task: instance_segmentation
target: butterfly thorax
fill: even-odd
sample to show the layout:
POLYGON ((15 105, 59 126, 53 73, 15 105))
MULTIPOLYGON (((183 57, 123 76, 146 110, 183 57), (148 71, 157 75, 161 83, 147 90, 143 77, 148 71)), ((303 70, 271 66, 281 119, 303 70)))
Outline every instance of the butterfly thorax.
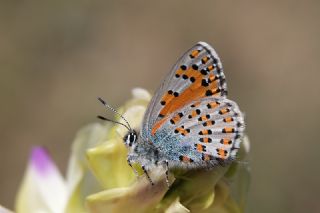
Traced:
POLYGON ((146 165, 148 167, 152 167, 150 166, 156 165, 164 159, 165 159, 159 151, 158 148, 155 147, 153 143, 147 141, 142 138, 135 131, 133 132, 128 132, 124 139, 124 142, 128 149, 129 154, 128 155, 128 160, 132 161, 133 162, 138 163, 142 165, 146 165), (135 139, 135 141, 130 141, 130 137, 135 139))

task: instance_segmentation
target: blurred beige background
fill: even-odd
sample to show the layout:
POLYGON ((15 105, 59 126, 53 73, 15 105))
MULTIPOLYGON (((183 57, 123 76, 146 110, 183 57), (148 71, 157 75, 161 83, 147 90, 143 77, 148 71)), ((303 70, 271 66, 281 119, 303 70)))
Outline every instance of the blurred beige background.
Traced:
POLYGON ((229 89, 229 97, 237 102, 246 114, 247 130, 252 143, 251 152, 252 181, 249 196, 248 212, 268 213, 273 212, 320 212, 319 198, 320 188, 319 155, 320 145, 318 137, 320 112, 319 86, 320 70, 320 26, 320 1, 265 1, 219 0, 193 1, 189 0, 141 1, 91 1, 87 0, 59 1, 4 1, 0 2, 0 86, 1 110, 0 131, 1 137, 0 162, 0 204, 12 208, 16 191, 22 178, 30 148, 37 144, 45 145, 51 152, 55 160, 63 172, 69 155, 70 144, 78 128, 96 120, 95 116, 103 111, 95 97, 102 96, 115 106, 119 106, 130 97, 131 88, 139 86, 154 91, 179 56, 198 41, 206 41, 215 47, 223 61, 229 89))

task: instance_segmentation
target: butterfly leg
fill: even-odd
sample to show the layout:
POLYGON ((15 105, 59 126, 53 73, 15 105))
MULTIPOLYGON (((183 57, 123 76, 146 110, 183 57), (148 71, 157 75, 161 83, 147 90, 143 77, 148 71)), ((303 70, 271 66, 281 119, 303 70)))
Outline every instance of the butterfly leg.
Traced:
POLYGON ((165 165, 165 169, 166 169, 165 173, 166 177, 166 181, 168 188, 170 187, 169 176, 169 163, 166 159, 166 161, 164 161, 165 165))
POLYGON ((155 185, 154 184, 149 175, 144 165, 142 165, 142 168, 148 179, 151 184, 151 185, 155 185))
POLYGON ((139 176, 137 171, 136 170, 132 165, 130 158, 127 158, 127 162, 130 167, 131 167, 134 172, 136 177, 138 177, 139 176))

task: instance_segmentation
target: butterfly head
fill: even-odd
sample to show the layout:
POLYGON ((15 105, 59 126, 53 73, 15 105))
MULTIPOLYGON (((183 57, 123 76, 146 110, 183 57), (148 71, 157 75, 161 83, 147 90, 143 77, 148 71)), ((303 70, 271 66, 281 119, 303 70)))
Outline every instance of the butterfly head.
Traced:
POLYGON ((98 98, 99 101, 108 109, 109 109, 119 116, 120 116, 121 119, 125 121, 125 123, 121 123, 123 122, 113 120, 99 115, 98 118, 104 120, 104 121, 108 121, 113 123, 121 125, 127 129, 128 131, 128 132, 123 139, 124 142, 127 147, 134 147, 135 143, 136 144, 138 137, 137 132, 133 129, 131 127, 129 123, 124 117, 122 114, 121 114, 116 110, 105 102, 102 98, 98 98))
POLYGON ((138 136, 135 130, 131 129, 124 137, 123 140, 125 144, 127 147, 131 147, 135 145, 137 141, 138 137, 138 136))

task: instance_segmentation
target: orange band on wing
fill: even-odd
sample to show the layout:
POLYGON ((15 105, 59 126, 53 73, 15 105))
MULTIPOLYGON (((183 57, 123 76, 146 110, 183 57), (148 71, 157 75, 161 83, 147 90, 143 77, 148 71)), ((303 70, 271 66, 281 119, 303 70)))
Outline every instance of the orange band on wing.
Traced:
POLYGON ((154 136, 156 132, 163 124, 164 123, 165 123, 168 118, 168 117, 161 119, 159 122, 155 123, 155 124, 152 129, 151 134, 154 136))
MULTIPOLYGON (((185 73, 189 78, 192 77, 196 80, 177 97, 169 96, 170 98, 171 99, 167 99, 166 95, 164 98, 166 102, 165 106, 162 109, 159 114, 160 114, 165 117, 156 123, 155 124, 152 129, 152 134, 153 136, 156 132, 163 124, 167 119, 166 117, 170 114, 181 108, 187 104, 197 99, 208 96, 218 95, 220 94, 220 90, 218 88, 218 81, 214 81, 212 82, 207 86, 203 86, 202 83, 203 77, 202 79, 202 74, 198 71, 194 70, 190 67, 185 73)), ((211 79, 215 78, 215 76, 210 74, 209 78, 211 79)))
POLYGON ((218 149, 218 153, 220 156, 220 157, 224 159, 225 157, 226 159, 226 154, 227 154, 225 150, 223 149, 218 149))

